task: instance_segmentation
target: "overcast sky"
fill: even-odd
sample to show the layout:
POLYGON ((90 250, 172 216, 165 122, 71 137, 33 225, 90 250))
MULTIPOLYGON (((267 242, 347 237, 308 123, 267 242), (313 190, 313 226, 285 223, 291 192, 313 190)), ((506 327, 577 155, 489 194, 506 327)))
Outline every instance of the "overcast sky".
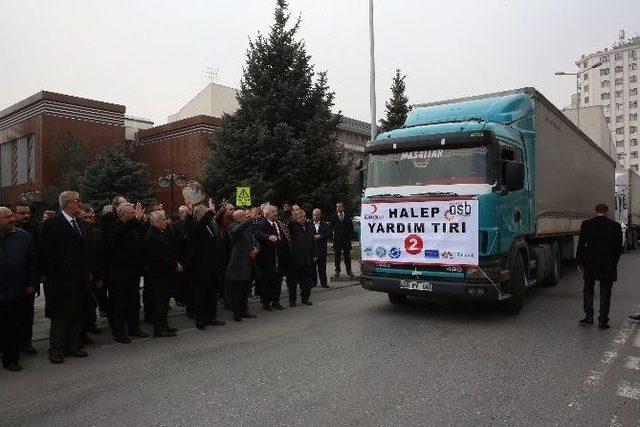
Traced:
MULTIPOLYGON (((42 89, 127 105, 127 114, 150 118, 157 124, 165 123, 168 115, 176 112, 209 82, 203 71, 209 66, 219 69, 217 83, 237 87, 240 81, 249 37, 269 32, 276 0, 103 0, 99 1, 79 0, 0 0, 0 110, 42 89)), ((383 113, 394 68, 399 67, 407 76, 407 93, 412 104, 528 86, 536 87, 559 107, 567 105, 576 81, 572 77, 554 77, 555 70, 575 71, 575 61, 582 54, 608 47, 617 40, 619 29, 626 29, 628 38, 640 32, 640 0, 375 0, 378 119, 383 113)), ((292 16, 302 15, 301 33, 317 70, 327 70, 331 88, 336 92, 336 107, 347 116, 369 121, 369 75, 368 0, 289 0, 292 16)))

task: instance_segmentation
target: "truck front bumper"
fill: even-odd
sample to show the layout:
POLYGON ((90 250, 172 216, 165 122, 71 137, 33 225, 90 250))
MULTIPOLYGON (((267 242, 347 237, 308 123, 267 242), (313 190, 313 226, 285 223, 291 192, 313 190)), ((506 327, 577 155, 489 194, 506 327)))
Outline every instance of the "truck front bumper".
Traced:
POLYGON ((402 278, 366 275, 361 275, 360 280, 361 286, 368 290, 377 291, 391 294, 395 294, 411 296, 430 297, 457 298, 473 300, 483 300, 496 301, 502 299, 500 294, 496 288, 500 286, 489 283, 469 283, 463 282, 434 280, 419 278, 402 278), (412 290, 403 288, 403 282, 426 282, 430 284, 431 290, 412 290))

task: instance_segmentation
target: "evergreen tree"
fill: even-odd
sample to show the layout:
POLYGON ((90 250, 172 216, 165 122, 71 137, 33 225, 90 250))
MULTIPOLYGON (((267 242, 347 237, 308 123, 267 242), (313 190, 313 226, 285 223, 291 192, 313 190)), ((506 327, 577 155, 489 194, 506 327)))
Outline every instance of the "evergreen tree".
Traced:
POLYGON ((141 202, 146 205, 153 203, 155 199, 155 195, 152 189, 146 165, 135 161, 125 154, 121 149, 114 147, 97 157, 92 163, 87 166, 85 171, 79 180, 79 188, 83 201, 99 211, 104 205, 111 204, 112 198, 118 195, 123 195, 132 202, 141 202))
POLYGON ((260 34, 250 42, 238 98, 239 108, 234 115, 224 115, 222 129, 211 142, 212 153, 205 166, 204 181, 209 194, 218 198, 234 196, 236 186, 250 186, 254 203, 265 201, 279 204, 286 200, 292 200, 306 208, 318 206, 328 208, 335 200, 345 198, 348 194, 346 167, 342 160, 341 151, 336 141, 336 129, 341 117, 331 113, 335 94, 328 89, 326 72, 315 73, 303 41, 296 39, 300 23, 300 18, 290 27, 287 0, 277 0, 274 23, 266 37, 260 34))
POLYGON ((58 199, 58 195, 65 190, 78 190, 79 186, 79 178, 83 173, 89 161, 90 156, 87 146, 82 142, 78 136, 70 132, 66 132, 62 137, 53 154, 52 159, 58 173, 58 177, 54 182, 43 189, 42 200, 47 208, 51 207, 57 209, 58 199))
POLYGON ((402 75, 400 69, 396 69, 396 72, 392 82, 391 91, 392 91, 391 98, 385 102, 386 112, 386 119, 380 119, 380 132, 386 132, 391 130, 400 128, 403 126, 409 111, 408 103, 408 99, 405 93, 406 86, 405 81, 406 75, 402 75))

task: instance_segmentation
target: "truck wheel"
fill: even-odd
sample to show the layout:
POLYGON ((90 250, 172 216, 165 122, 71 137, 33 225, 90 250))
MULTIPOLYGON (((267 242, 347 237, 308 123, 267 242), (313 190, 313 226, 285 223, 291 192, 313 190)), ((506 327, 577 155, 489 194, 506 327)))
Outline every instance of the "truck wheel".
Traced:
POLYGON ((524 269, 524 264, 521 256, 518 255, 513 265, 513 268, 509 285, 510 298, 499 303, 499 310, 506 313, 518 313, 521 309, 523 304, 525 287, 526 287, 526 273, 524 269))
POLYGON ((395 293, 389 293, 388 296, 390 302, 394 304, 402 304, 406 302, 406 296, 401 294, 395 293))
POLYGON ((548 277, 544 284, 544 285, 549 287, 556 286, 561 276, 561 258, 559 248, 555 242, 552 246, 552 263, 550 272, 548 277))

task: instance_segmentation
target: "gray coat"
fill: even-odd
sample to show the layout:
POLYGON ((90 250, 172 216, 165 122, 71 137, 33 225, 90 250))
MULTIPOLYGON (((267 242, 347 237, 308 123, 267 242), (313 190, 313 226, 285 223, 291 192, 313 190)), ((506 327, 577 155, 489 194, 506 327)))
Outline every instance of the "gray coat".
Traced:
POLYGON ((254 262, 249 255, 254 246, 260 248, 252 230, 252 223, 249 219, 241 223, 233 222, 230 227, 229 232, 231 243, 231 249, 230 258, 226 273, 226 279, 230 281, 243 281, 247 282, 258 278, 259 273, 254 262))

